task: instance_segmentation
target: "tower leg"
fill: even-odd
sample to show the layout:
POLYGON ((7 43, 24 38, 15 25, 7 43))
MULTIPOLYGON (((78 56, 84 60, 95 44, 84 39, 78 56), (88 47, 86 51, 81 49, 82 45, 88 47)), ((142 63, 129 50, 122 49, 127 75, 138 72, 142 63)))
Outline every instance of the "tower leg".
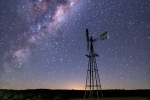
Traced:
POLYGON ((102 99, 103 97, 102 91, 101 87, 99 75, 97 65, 95 56, 90 56, 92 57, 89 57, 88 67, 87 72, 86 82, 85 91, 84 99, 87 98, 93 98, 91 99, 95 98, 99 99, 99 92, 101 92, 102 99))

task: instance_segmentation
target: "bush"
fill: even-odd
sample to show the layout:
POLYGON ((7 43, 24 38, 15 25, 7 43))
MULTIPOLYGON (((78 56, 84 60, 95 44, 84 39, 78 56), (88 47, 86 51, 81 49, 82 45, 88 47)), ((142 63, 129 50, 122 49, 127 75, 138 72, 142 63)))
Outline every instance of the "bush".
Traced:
POLYGON ((39 98, 37 99, 41 99, 40 100, 44 98, 40 95, 36 96, 39 98))
POLYGON ((37 100, 38 98, 39 97, 35 96, 31 99, 33 100, 37 100))
POLYGON ((11 94, 5 94, 4 96, 4 100, 9 100, 7 99, 11 98, 11 94))
POLYGON ((59 97, 56 96, 56 98, 55 96, 53 100, 63 100, 63 98, 59 97))
POLYGON ((22 95, 15 95, 14 94, 13 99, 18 100, 24 100, 24 96, 22 95))

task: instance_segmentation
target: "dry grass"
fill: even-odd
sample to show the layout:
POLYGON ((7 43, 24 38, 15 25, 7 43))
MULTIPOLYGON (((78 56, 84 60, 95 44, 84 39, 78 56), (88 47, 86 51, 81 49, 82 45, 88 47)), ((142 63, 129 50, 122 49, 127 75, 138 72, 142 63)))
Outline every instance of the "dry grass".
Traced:
MULTIPOLYGON (((98 100, 150 100, 150 98, 146 97, 114 97, 112 98, 103 98, 103 99, 101 98, 98 100)), ((97 100, 99 99, 85 99, 82 98, 78 99, 69 99, 72 100, 97 100)))

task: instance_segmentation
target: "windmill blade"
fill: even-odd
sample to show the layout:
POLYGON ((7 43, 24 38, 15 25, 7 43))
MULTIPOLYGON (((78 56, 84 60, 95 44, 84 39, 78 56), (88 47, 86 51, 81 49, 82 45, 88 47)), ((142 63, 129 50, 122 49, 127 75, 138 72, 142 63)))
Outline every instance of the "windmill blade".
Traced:
POLYGON ((88 29, 86 29, 86 33, 87 41, 87 51, 89 51, 89 36, 88 29))
POLYGON ((87 41, 89 41, 89 36, 88 29, 86 29, 86 33, 87 41))

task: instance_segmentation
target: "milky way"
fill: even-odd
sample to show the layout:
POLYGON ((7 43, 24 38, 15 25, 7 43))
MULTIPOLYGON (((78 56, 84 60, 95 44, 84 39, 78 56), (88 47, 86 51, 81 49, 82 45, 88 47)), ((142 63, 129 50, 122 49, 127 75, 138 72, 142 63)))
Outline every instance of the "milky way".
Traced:
MULTIPOLYGON (((33 47, 40 46, 43 44, 43 40, 48 40, 45 42, 52 42, 55 38, 57 35, 62 34, 58 31, 63 30, 63 24, 65 24, 65 23, 69 14, 73 13, 72 7, 73 8, 75 8, 75 6, 74 6, 77 1, 66 1, 65 4, 58 4, 60 3, 56 4, 58 5, 52 6, 52 3, 55 3, 54 0, 50 0, 46 1, 47 0, 39 1, 32 1, 28 0, 30 1, 24 1, 20 2, 23 4, 27 4, 25 6, 23 5, 18 5, 18 9, 22 9, 19 11, 18 12, 22 19, 27 25, 26 27, 30 26, 29 30, 26 32, 22 33, 22 35, 17 38, 19 43, 24 42, 26 43, 24 44, 22 44, 15 48, 16 49, 15 51, 11 50, 5 53, 4 60, 4 64, 3 66, 5 71, 12 71, 13 67, 20 67, 25 63, 28 61, 31 56, 31 54, 33 51, 33 47), (6 59, 9 59, 11 56, 11 60, 10 62, 6 59), (52 7, 53 7, 54 11, 51 11, 52 7), (51 41, 49 40, 54 39, 51 41)), ((47 44, 48 48, 49 47, 51 46, 47 44)), ((16 47, 16 44, 12 44, 15 45, 16 47)))
POLYGON ((106 31, 109 31, 110 39, 105 41, 98 41, 94 43, 95 51, 99 56, 97 59, 97 63, 102 84, 102 89, 150 89, 150 32, 150 20, 149 16, 150 2, 148 1, 137 0, 127 1, 125 0, 115 1, 85 0, 23 0, 7 1, 3 0, 0 4, 0 75, 0 88, 13 89, 45 88, 52 89, 84 89, 86 76, 87 64, 88 60, 85 55, 86 53, 87 55, 85 29, 88 28, 90 35, 97 38, 101 34, 106 31))

